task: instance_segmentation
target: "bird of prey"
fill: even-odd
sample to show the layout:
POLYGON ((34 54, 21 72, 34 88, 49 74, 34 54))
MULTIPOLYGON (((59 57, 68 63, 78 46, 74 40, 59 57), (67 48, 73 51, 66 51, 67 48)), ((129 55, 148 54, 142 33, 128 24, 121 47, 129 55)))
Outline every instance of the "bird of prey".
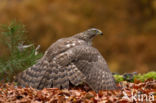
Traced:
POLYGON ((115 81, 111 73, 105 60, 98 50, 92 46, 92 39, 98 35, 102 35, 103 34, 101 30, 94 28, 92 28, 82 32, 74 35, 70 37, 64 38, 58 40, 54 43, 46 50, 44 55, 36 64, 20 73, 17 77, 17 83, 21 86, 27 86, 32 87, 37 89, 50 88, 69 88, 70 83, 74 85, 74 86, 78 86, 80 84, 84 83, 88 84, 90 88, 91 88, 97 92, 100 90, 111 90, 116 89, 116 86, 115 81))

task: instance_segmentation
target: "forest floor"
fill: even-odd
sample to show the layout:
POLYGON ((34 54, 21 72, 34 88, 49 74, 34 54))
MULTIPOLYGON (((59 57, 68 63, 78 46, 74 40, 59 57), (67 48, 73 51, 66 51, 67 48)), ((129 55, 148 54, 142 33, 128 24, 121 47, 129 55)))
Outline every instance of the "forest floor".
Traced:
POLYGON ((132 82, 123 81, 117 84, 117 86, 122 86, 122 89, 118 90, 108 91, 99 91, 99 93, 95 93, 95 92, 89 89, 87 90, 88 86, 87 88, 86 85, 79 87, 72 88, 68 90, 69 89, 58 90, 60 89, 54 88, 46 88, 42 90, 38 90, 31 88, 24 88, 18 87, 13 83, 1 83, 0 86, 0 103, 15 103, 13 102, 20 103, 31 103, 29 102, 38 103, 63 103, 108 103, 113 103, 111 102, 118 103, 137 102, 147 103, 146 102, 156 103, 156 80, 152 79, 149 79, 143 82, 135 80, 132 84, 132 82))

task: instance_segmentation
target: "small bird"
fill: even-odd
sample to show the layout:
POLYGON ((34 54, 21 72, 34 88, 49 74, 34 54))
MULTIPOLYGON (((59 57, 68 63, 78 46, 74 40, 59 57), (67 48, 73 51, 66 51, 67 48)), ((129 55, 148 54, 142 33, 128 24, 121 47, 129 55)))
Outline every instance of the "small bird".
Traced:
POLYGON ((117 89, 114 78, 111 73, 105 60, 101 54, 96 48, 92 46, 92 39, 98 35, 102 35, 103 34, 101 30, 94 28, 92 28, 82 32, 74 35, 70 37, 64 38, 58 40, 54 43, 45 51, 44 55, 36 64, 20 73, 17 77, 17 81, 20 86, 27 86, 32 87, 37 89, 50 88, 69 88, 70 83, 76 86, 80 85, 80 84, 84 83, 88 84, 90 88, 91 88, 97 92, 101 90, 110 90, 117 89))

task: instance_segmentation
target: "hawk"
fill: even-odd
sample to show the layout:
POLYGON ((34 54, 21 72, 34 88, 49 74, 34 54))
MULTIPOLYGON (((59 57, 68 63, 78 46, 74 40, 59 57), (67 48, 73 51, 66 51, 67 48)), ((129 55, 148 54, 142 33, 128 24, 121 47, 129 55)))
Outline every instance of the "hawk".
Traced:
POLYGON ((50 88, 69 88, 70 83, 74 85, 74 86, 78 86, 80 84, 84 83, 88 84, 90 88, 91 88, 97 92, 100 90, 111 90, 116 89, 116 86, 115 81, 111 73, 105 60, 98 50, 92 46, 92 39, 98 35, 102 35, 103 34, 101 30, 94 28, 92 28, 82 32, 74 35, 70 37, 64 38, 58 40, 54 43, 46 50, 44 55, 36 64, 20 73, 17 78, 17 83, 21 86, 27 86, 32 87, 37 89, 50 88))

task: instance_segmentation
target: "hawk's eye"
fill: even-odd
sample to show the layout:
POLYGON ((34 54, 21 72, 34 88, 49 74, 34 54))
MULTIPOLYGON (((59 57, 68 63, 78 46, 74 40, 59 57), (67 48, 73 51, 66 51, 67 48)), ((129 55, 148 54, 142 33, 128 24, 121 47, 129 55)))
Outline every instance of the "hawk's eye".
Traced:
POLYGON ((97 30, 92 30, 92 29, 88 31, 90 35, 91 34, 97 34, 97 30))
POLYGON ((89 29, 88 32, 91 34, 98 34, 102 35, 102 31, 98 29, 92 28, 93 29, 89 29))
POLYGON ((96 30, 92 30, 92 34, 93 33, 97 34, 99 32, 96 30))

